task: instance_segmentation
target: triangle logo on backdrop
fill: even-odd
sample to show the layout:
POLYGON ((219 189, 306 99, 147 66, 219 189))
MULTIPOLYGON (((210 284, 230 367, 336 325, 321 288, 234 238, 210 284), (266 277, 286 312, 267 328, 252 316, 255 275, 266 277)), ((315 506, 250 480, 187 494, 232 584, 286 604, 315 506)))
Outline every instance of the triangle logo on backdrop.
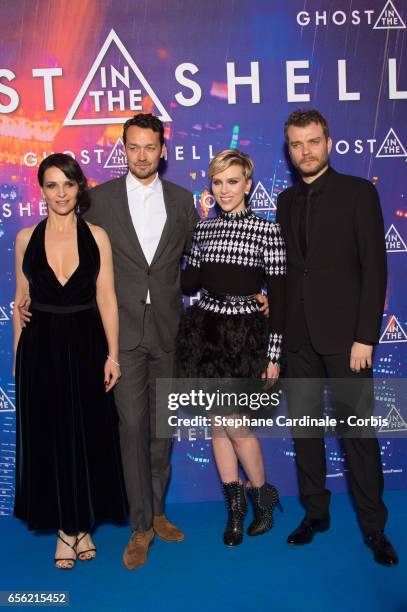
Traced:
POLYGON ((112 29, 102 46, 86 78, 64 120, 64 125, 85 125, 118 124, 124 123, 129 117, 139 112, 145 112, 143 105, 143 98, 149 97, 159 112, 159 118, 164 122, 172 120, 151 86, 114 30, 112 29), (118 51, 120 55, 120 61, 113 61, 112 54, 118 51), (106 65, 102 64, 106 57, 106 65))
POLYGON ((104 165, 104 168, 112 168, 127 169, 127 157, 125 151, 124 144, 121 138, 118 138, 109 155, 109 156, 104 165))
POLYGON ((406 26, 402 18, 391 0, 388 0, 382 11, 379 16, 373 28, 374 29, 405 29, 406 26))
POLYGON ((392 315, 380 339, 379 343, 396 343, 407 342, 407 336, 403 328, 399 322, 395 315, 392 315))
POLYGON ((391 127, 381 145, 379 150, 376 155, 377 158, 390 157, 407 157, 407 152, 404 147, 394 130, 391 127))
POLYGON ((275 211, 276 207, 271 197, 260 180, 258 182, 250 198, 249 202, 253 211, 275 211))
POLYGON ((10 318, 7 314, 4 308, 2 307, 0 307, 0 322, 7 321, 11 320, 10 319, 10 318))
POLYGON ((407 252, 407 246, 406 244, 393 224, 389 228, 385 236, 386 248, 387 253, 394 252, 398 253, 407 252))
POLYGON ((0 389, 0 412, 15 412, 15 405, 13 402, 5 392, 1 386, 0 389))
POLYGON ((387 425, 382 425, 379 430, 379 432, 384 433, 389 433, 407 431, 407 424, 402 416, 395 406, 393 406, 386 417, 387 425))

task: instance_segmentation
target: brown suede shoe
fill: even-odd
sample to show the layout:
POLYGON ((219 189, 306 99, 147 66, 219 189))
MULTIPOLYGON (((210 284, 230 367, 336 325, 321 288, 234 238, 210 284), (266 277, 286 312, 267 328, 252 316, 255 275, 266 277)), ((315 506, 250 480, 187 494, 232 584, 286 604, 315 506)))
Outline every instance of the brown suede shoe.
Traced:
POLYGON ((178 542, 183 541, 185 537, 181 530, 173 524, 169 522, 164 514, 159 516, 154 516, 153 521, 153 528, 156 535, 160 538, 166 541, 174 542, 178 542))
POLYGON ((123 562, 126 568, 132 570, 143 566, 147 559, 148 550, 153 543, 154 533, 152 527, 150 529, 144 532, 135 531, 131 537, 127 545, 123 555, 123 562))

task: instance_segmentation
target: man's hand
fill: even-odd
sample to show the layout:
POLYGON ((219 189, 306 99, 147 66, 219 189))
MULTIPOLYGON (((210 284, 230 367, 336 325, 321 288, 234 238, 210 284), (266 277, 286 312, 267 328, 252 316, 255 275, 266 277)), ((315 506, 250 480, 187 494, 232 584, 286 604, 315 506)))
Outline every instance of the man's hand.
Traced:
POLYGON ((29 295, 25 295, 21 300, 15 307, 17 306, 19 314, 19 318, 22 329, 26 326, 26 323, 29 323, 31 318, 32 314, 29 310, 30 302, 31 304, 31 299, 29 295))
POLYGON ((364 344, 358 342, 354 342, 351 349, 350 362, 350 369, 354 372, 360 372, 361 369, 372 368, 372 360, 373 346, 364 344))
POLYGON ((260 309, 260 313, 261 311, 267 319, 269 315, 269 305, 267 296, 263 294, 256 294, 256 300, 262 305, 260 309))

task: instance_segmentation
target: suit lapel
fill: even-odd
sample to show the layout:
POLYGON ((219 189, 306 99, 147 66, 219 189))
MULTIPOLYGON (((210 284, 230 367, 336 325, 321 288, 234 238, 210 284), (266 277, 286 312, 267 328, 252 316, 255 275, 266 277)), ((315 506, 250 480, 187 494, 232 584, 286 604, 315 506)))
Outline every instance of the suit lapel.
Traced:
POLYGON ((297 252, 297 256, 304 262, 304 258, 299 242, 299 229, 301 213, 301 206, 297 199, 299 189, 299 185, 297 184, 295 189, 292 194, 289 210, 290 224, 292 235, 292 240, 295 246, 297 252))
POLYGON ((139 263, 141 262, 148 268, 148 263, 145 257, 135 230, 131 216, 128 201, 126 185, 126 175, 125 175, 119 179, 117 183, 117 198, 115 204, 115 210, 116 218, 120 225, 122 230, 129 241, 129 244, 133 246, 136 257, 139 263))
POLYGON ((176 216, 176 200, 173 198, 167 181, 162 180, 163 194, 167 218, 155 253, 150 266, 154 265, 162 254, 172 234, 176 216))

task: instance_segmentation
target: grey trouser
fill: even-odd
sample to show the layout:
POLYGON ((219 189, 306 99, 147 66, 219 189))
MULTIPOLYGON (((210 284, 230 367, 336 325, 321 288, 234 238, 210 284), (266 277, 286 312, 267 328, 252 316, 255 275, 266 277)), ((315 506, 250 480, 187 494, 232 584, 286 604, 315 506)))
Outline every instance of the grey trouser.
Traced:
POLYGON ((119 418, 119 425, 121 452, 126 488, 130 509, 130 519, 133 530, 144 531, 151 528, 153 517, 164 513, 164 497, 170 473, 170 456, 172 439, 157 439, 155 433, 155 398, 156 386, 155 382, 157 378, 171 378, 174 374, 174 352, 164 352, 159 346, 155 329, 153 313, 150 306, 146 306, 143 337, 139 346, 134 349, 120 352, 120 360, 122 376, 114 392, 119 418))

